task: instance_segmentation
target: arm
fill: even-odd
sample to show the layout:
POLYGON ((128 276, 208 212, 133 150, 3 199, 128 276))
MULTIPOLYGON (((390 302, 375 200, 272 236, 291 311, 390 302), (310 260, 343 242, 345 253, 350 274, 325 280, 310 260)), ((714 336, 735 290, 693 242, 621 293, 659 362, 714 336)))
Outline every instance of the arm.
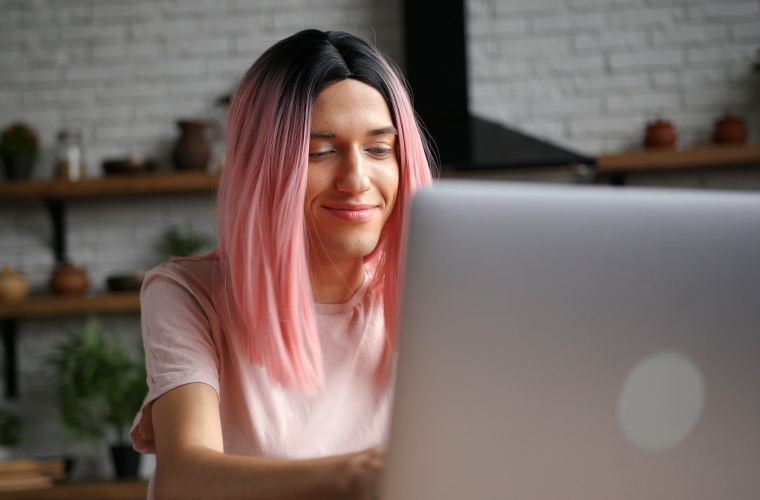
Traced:
POLYGON ((152 408, 157 460, 155 479, 155 495, 157 500, 206 498, 224 499, 302 499, 373 498, 383 462, 383 449, 375 448, 360 453, 305 460, 290 460, 223 455, 223 442, 217 395, 214 389, 204 383, 191 383, 172 390, 157 399, 152 408))

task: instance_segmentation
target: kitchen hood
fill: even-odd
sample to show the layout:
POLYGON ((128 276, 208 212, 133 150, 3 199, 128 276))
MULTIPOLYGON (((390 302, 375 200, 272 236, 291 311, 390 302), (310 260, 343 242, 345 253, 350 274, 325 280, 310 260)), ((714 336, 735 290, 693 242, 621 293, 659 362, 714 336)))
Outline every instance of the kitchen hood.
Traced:
POLYGON ((412 91, 415 109, 435 144, 443 172, 459 172, 555 167, 593 168, 595 160, 503 125, 472 115, 468 108, 468 92, 465 26, 465 0, 404 0, 404 29, 406 52, 406 77, 412 91))

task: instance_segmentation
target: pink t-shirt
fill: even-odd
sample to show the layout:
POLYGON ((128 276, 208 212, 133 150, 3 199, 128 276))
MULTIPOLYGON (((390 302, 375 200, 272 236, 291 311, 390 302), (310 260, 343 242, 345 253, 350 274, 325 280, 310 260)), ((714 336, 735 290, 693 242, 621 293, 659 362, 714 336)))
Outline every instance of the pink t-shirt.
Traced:
POLYGON ((215 307, 215 303, 224 304, 224 288, 218 260, 178 261, 162 264, 147 274, 141 296, 143 337, 147 364, 149 391, 141 411, 136 417, 130 434, 136 449, 143 453, 155 453, 155 447, 151 411, 152 402, 167 391, 188 383, 201 382, 213 387, 218 393, 225 454, 288 458, 309 458, 358 451, 385 443, 388 434, 392 393, 390 386, 378 394, 374 378, 384 343, 384 322, 381 296, 368 286, 368 278, 348 302, 340 304, 316 304, 316 319, 324 362, 325 385, 321 392, 309 397, 296 390, 288 391, 271 382, 263 368, 248 361, 226 314, 215 307), (213 301, 217 294, 223 300, 213 301))

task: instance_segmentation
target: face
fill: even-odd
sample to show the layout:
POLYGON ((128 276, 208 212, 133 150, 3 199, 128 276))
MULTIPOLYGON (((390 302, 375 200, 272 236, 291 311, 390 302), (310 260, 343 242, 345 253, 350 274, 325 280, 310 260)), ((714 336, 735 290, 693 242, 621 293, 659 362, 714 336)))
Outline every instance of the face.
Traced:
POLYGON ((331 85, 321 91, 314 105, 312 116, 305 209, 306 221, 312 259, 337 264, 342 260, 362 258, 375 250, 381 231, 395 204, 399 180, 399 169, 397 155, 397 134, 388 106, 380 93, 368 84, 350 78, 331 85))

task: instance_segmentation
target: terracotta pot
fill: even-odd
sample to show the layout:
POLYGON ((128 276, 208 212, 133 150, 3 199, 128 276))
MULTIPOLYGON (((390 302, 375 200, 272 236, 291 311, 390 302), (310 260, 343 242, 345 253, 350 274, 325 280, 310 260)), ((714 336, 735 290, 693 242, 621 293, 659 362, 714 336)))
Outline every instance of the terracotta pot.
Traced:
POLYGON ((129 445, 119 445, 111 447, 111 454, 117 479, 134 479, 138 477, 141 454, 135 450, 131 444, 129 445))
POLYGON ((648 124, 644 142, 644 147, 649 148, 676 148, 677 136, 674 126, 669 121, 662 119, 658 119, 655 121, 648 124))
POLYGON ((35 164, 35 160, 26 157, 16 156, 3 156, 2 161, 4 166, 6 179, 11 180, 27 179, 31 178, 32 173, 35 164))
POLYGON ((81 267, 75 266, 68 262, 64 262, 57 266, 51 278, 49 286, 52 293, 64 295, 80 295, 85 293, 89 286, 89 280, 85 269, 81 267))
POLYGON ((205 170, 208 164, 210 155, 211 148, 206 139, 206 123, 199 121, 183 120, 177 122, 182 132, 173 152, 173 161, 177 170, 205 170))
POLYGON ((743 144, 747 142, 748 134, 748 130, 743 118, 735 115, 727 114, 715 122, 714 126, 712 139, 713 143, 724 144, 743 144))
POLYGON ((6 264, 0 276, 0 302, 7 303, 19 303, 27 298, 29 291, 29 284, 23 275, 14 271, 10 264, 6 264))

